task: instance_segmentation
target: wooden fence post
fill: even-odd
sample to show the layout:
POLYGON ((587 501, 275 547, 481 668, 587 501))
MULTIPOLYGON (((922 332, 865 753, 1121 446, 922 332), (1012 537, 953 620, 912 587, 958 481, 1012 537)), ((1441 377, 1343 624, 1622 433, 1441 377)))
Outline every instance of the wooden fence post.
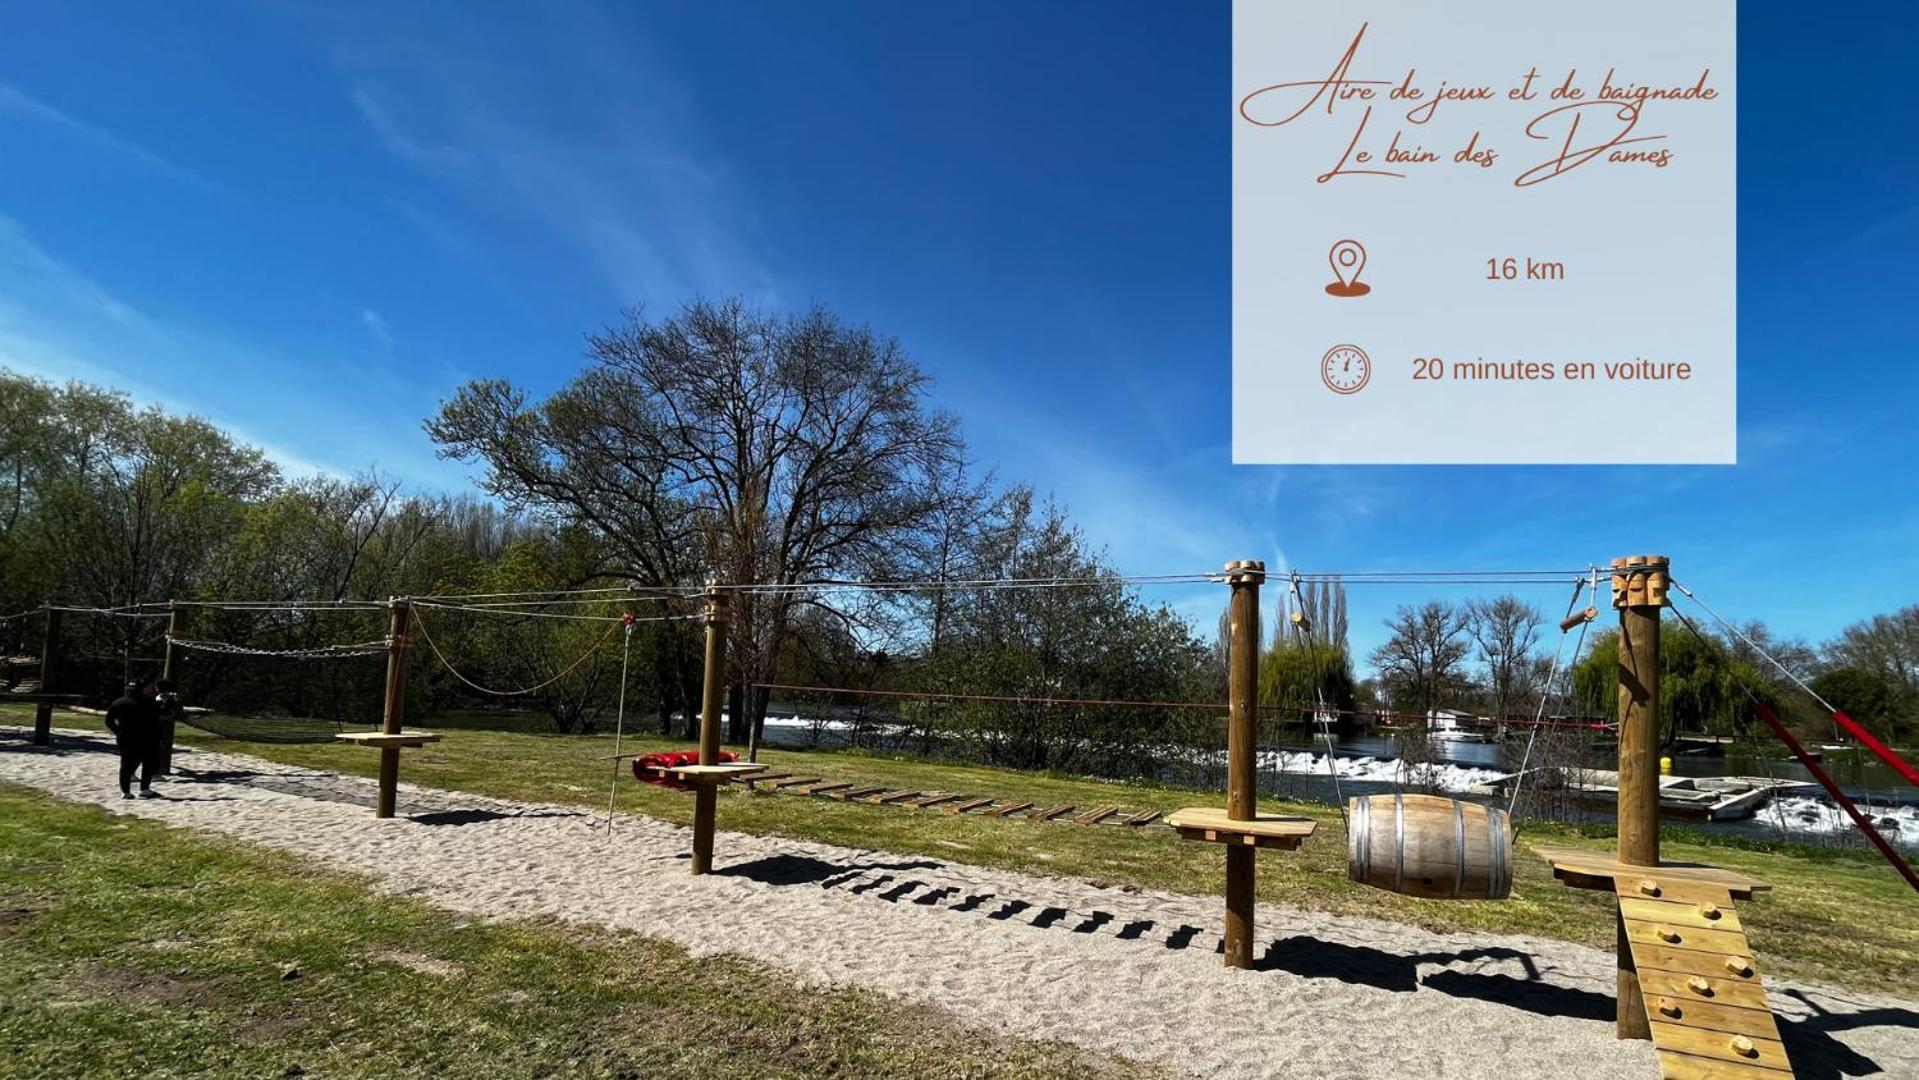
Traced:
MULTIPOLYGON (((1253 821, 1257 811, 1256 706, 1260 638, 1259 615, 1259 589, 1264 577, 1264 562, 1244 559, 1225 565, 1230 588, 1228 658, 1229 694, 1228 743, 1228 818, 1237 821, 1253 821)), ((1256 847, 1235 843, 1226 847, 1226 909, 1224 952, 1226 966, 1248 970, 1253 966, 1256 847)))
MULTIPOLYGON (((40 678, 38 692, 44 696, 55 692, 58 679, 58 658, 60 638, 61 612, 50 605, 45 612, 44 633, 41 654, 40 678)), ((36 703, 32 745, 50 745, 53 703, 50 699, 36 703)))
MULTIPOLYGON (((726 637, 729 614, 728 596, 714 583, 709 582, 704 617, 706 631, 704 679, 700 735, 699 765, 706 766, 719 765, 721 733, 720 711, 724 697, 726 657, 726 637)), ((703 780, 695 784, 695 813, 691 872, 697 876, 711 871, 716 815, 717 785, 703 780)))
MULTIPOLYGON (((1658 737, 1661 609, 1668 605, 1669 560, 1661 554, 1614 559, 1612 563, 1613 606, 1620 612, 1617 707, 1619 728, 1618 817, 1618 862, 1656 868, 1660 863, 1658 737)), ((1622 1039, 1651 1039, 1651 1032, 1622 914, 1617 920, 1617 996, 1616 1035, 1622 1039)))
MULTIPOLYGON (((161 675, 163 679, 171 681, 174 677, 175 653, 174 640, 182 635, 182 610, 177 601, 170 600, 161 675)), ((176 734, 177 714, 175 710, 169 709, 164 712, 159 775, 171 775, 176 734)))
MULTIPOLYGON (((410 606, 406 600, 394 597, 390 602, 391 612, 388 659, 383 709, 382 732, 387 735, 398 735, 402 731, 406 677, 407 638, 409 630, 410 606)), ((376 818, 390 818, 395 815, 400 757, 400 748, 396 745, 382 745, 380 749, 380 766, 376 804, 376 818)))

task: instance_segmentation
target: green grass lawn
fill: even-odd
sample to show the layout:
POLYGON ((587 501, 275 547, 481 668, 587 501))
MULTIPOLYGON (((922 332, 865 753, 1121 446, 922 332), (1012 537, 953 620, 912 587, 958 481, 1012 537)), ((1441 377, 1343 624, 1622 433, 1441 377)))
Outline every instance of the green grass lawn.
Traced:
POLYGON ((0 1075, 44 1078, 109 1076, 536 1076, 1139 1077, 1147 1070, 1055 1044, 1013 1040, 963 1028, 946 1015, 861 991, 808 988, 783 974, 734 957, 694 961, 679 947, 654 939, 562 924, 475 922, 423 903, 371 892, 362 882, 300 858, 71 804, 0 784, 0 1075))
MULTIPOLYGON (((732 789, 721 792, 720 828, 791 837, 1193 894, 1219 895, 1223 884, 1223 855, 1216 846, 1181 841, 1170 832, 975 818, 732 789)), ((1919 982, 1919 898, 1872 852, 1728 843, 1675 829, 1663 844, 1667 858, 1711 863, 1755 875, 1776 889, 1739 908, 1765 970, 1850 987, 1911 992, 1919 982)), ((1521 834, 1513 898, 1496 903, 1417 900, 1366 888, 1346 877, 1344 832, 1339 813, 1330 806, 1263 800, 1262 808, 1316 817, 1320 831, 1297 852, 1261 854, 1258 893, 1260 900, 1410 923, 1441 931, 1468 930, 1534 934, 1610 948, 1615 938, 1612 897, 1567 888, 1554 881, 1545 862, 1524 850, 1535 840, 1610 850, 1611 842, 1557 826, 1530 826, 1521 834)), ((492 730, 448 730, 445 741, 403 757, 403 781, 510 798, 605 808, 611 771, 611 737, 534 735, 492 730)), ((841 780, 1055 803, 1167 810, 1194 805, 1224 806, 1223 794, 1144 784, 1123 784, 854 753, 767 750, 760 756, 768 765, 841 780)), ((370 775, 377 771, 377 754, 345 746, 236 744, 183 729, 182 742, 332 770, 370 775)), ((620 808, 683 823, 691 819, 691 796, 634 782, 626 775, 620 785, 620 808)), ((627 750, 686 749, 683 743, 628 737, 627 750)), ((91 718, 62 713, 61 727, 95 727, 91 718)), ((24 711, 0 708, 0 722, 27 723, 24 711)))

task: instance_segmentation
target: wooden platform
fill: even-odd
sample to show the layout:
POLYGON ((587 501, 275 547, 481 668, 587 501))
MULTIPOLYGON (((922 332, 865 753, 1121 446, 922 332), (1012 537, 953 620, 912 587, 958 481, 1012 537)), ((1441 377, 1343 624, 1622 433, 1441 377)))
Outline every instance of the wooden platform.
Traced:
POLYGON ((1736 899, 1750 899, 1754 894, 1772 888, 1768 883, 1736 872, 1696 863, 1664 862, 1657 868, 1640 867, 1619 862, 1616 857, 1608 853, 1540 845, 1532 849, 1550 863, 1557 878, 1571 887, 1610 892, 1615 891, 1615 880, 1650 881, 1665 893, 1704 885, 1709 890, 1723 888, 1736 899))
POLYGON ((727 783, 748 775, 766 771, 766 766, 750 763, 722 763, 710 765, 691 765, 672 767, 661 770, 664 774, 688 783, 715 785, 727 783))
POLYGON ((1188 808, 1177 811, 1167 818, 1167 823, 1186 839, 1208 842, 1287 850, 1295 849, 1316 830, 1317 822, 1313 819, 1258 812, 1253 820, 1233 820, 1222 808, 1188 808))
POLYGON ((443 737, 440 733, 415 730, 395 733, 375 732, 336 733, 335 739, 363 746, 385 749, 422 746, 441 741, 443 737))

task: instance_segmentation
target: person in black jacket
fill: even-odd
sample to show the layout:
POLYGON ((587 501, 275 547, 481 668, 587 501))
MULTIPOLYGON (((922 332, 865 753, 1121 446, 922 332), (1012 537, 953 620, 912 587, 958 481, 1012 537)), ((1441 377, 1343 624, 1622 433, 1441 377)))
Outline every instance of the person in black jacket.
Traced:
POLYGON ((139 776, 141 797, 153 797, 151 781, 158 768, 163 728, 162 695, 170 693, 172 686, 167 680, 159 679, 136 689, 130 687, 128 694, 113 702, 108 708, 105 723, 115 736, 120 755, 119 784, 124 798, 132 798, 131 783, 137 770, 139 776))

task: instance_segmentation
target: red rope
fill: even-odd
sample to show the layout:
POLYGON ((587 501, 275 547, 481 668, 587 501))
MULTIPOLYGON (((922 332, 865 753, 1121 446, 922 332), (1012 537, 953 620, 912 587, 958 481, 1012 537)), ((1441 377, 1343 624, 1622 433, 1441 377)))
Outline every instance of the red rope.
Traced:
POLYGON ((1811 772, 1832 798, 1842 807, 1869 839, 1915 890, 1919 892, 1919 875, 1878 831, 1871 822, 1842 791, 1816 760, 1810 755, 1768 706, 1755 698, 1752 702, 1760 716, 1807 770, 1811 772))
POLYGON ((1831 715, 1847 732, 1915 787, 1919 787, 1919 771, 1845 713, 1835 709, 1831 715))
POLYGON ((1074 705, 1227 710, 1229 706, 1224 702, 1159 701, 1143 700, 1091 699, 1001 695, 979 695, 930 692, 843 688, 772 683, 755 683, 755 687, 792 691, 847 694, 882 697, 1051 705, 1074 705))
MULTIPOLYGON (((1090 699, 1035 696, 963 694, 926 691, 903 691, 773 683, 754 683, 754 687, 797 692, 931 700, 944 700, 1018 704, 1102 706, 1154 708, 1229 710, 1229 703, 1168 700, 1090 699)), ((1375 709, 1340 709, 1303 703, 1294 705, 1258 705, 1257 710, 1265 712, 1323 712, 1344 715, 1368 715, 1388 719, 1427 720, 1426 715, 1375 709)), ((1536 721, 1525 719, 1500 720, 1491 718, 1461 717, 1454 722, 1484 726, 1508 726, 1517 728, 1558 727, 1592 730, 1609 730, 1613 725, 1598 722, 1536 721)))

